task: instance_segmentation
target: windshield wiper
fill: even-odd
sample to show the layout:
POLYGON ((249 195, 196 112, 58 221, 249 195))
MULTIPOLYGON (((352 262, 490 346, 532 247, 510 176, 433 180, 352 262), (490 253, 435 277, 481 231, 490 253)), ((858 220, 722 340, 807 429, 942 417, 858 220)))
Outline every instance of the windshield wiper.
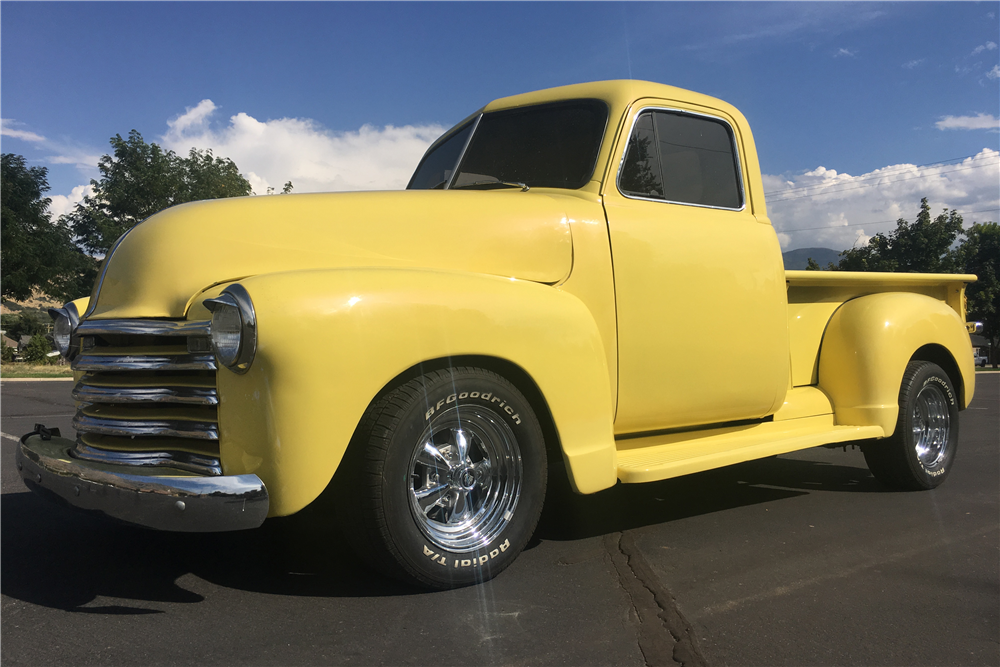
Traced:
POLYGON ((459 189, 485 185, 499 185, 519 188, 523 191, 527 191, 530 189, 528 185, 522 182, 513 182, 498 180, 481 180, 467 183, 457 186, 452 186, 451 189, 459 189))

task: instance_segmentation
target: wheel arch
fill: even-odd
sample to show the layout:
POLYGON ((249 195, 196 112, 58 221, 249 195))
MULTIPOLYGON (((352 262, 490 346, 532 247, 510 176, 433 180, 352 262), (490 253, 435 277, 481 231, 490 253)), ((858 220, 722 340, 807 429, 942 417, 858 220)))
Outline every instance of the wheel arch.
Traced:
POLYGON ((960 410, 966 407, 974 392, 974 372, 970 339, 960 318, 950 306, 936 299, 917 293, 888 292, 862 296, 846 302, 834 312, 824 333, 820 353, 818 385, 831 399, 837 424, 849 425, 876 425, 882 427, 887 437, 896 429, 899 390, 907 364, 912 360, 932 361, 944 369, 958 394, 960 410))
MULTIPOLYGON (((522 393, 535 412, 543 433, 550 463, 563 459, 563 451, 561 439, 549 403, 535 379, 521 366, 509 360, 495 356, 482 354, 478 355, 461 355, 433 358, 415 364, 390 380, 376 395, 369 404, 369 408, 394 388, 426 373, 460 367, 473 367, 491 371, 508 380, 522 393)), ((567 466, 567 473, 572 478, 572 470, 567 466)))
POLYGON ((251 296, 257 316, 257 353, 247 374, 219 372, 221 451, 227 474, 258 473, 273 499, 272 516, 292 514, 313 501, 328 486, 357 427, 374 397, 414 375, 444 366, 460 364, 485 367, 515 383, 536 409, 549 441, 558 443, 575 490, 589 494, 617 483, 611 390, 604 345, 592 314, 577 297, 549 286, 479 274, 411 269, 364 269, 296 271, 240 280, 251 296))
POLYGON ((963 380, 963 376, 958 364, 950 351, 942 345, 934 343, 925 345, 916 350, 910 359, 914 361, 925 361, 933 363, 940 367, 945 373, 958 394, 958 404, 960 410, 964 410, 968 405, 965 396, 965 384, 963 380))

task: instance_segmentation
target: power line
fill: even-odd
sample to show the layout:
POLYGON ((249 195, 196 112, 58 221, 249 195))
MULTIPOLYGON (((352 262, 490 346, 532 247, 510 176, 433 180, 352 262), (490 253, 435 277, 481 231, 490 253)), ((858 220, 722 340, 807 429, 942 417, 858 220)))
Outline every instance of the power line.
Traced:
MULTIPOLYGON (((961 162, 968 159, 975 160, 996 157, 993 155, 984 155, 980 158, 980 153, 964 156, 935 162, 918 165, 908 165, 910 164, 898 165, 887 169, 877 174, 873 173, 867 176, 863 176, 855 180, 854 182, 874 179, 908 170, 912 168, 920 168, 940 166, 944 166, 961 162)), ((766 196, 777 195, 826 187, 829 184, 819 183, 820 184, 806 185, 769 192, 765 193, 766 196)))
MULTIPOLYGON (((782 233, 808 231, 846 227, 865 226, 871 226, 898 222, 898 220, 885 220, 881 221, 856 223, 851 223, 843 225, 834 224, 808 228, 782 229, 776 229, 776 231, 782 233)), ((1000 208, 992 208, 983 210, 964 213, 958 212, 961 215, 972 215, 978 213, 982 213, 1000 211, 1000 208)))
MULTIPOLYGON (((776 197, 767 200, 771 203, 775 203, 830 194, 835 194, 868 187, 873 187, 881 183, 871 183, 851 184, 853 187, 844 187, 837 189, 830 189, 814 193, 782 198, 776 197)), ((940 171, 932 173, 915 175, 907 178, 900 178, 881 184, 883 185, 894 184, 916 179, 925 178, 990 166, 990 163, 986 163, 964 167, 947 171, 940 171)), ((1000 164, 999 159, 996 164, 1000 164)))

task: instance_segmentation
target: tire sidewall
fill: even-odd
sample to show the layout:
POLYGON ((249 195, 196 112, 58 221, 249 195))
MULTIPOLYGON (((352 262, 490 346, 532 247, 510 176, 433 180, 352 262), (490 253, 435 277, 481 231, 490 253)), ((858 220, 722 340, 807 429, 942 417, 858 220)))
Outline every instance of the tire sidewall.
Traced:
POLYGON ((385 503, 386 528, 406 569, 419 579, 433 586, 446 587, 477 583, 490 579, 509 565, 523 549, 536 526, 544 497, 546 477, 546 454, 541 429, 528 403, 515 387, 498 376, 456 370, 450 376, 440 377, 426 384, 422 398, 409 406, 401 415, 392 435, 385 461, 381 495, 385 503), (480 410, 487 410, 511 429, 520 455, 522 468, 520 493, 513 515, 495 538, 483 548, 467 552, 449 551, 431 541, 416 523, 410 504, 410 467, 415 448, 421 445, 421 437, 436 414, 448 409, 474 406, 480 410))
POLYGON ((916 480, 925 488, 933 488, 941 484, 949 474, 955 457, 958 443, 958 433, 959 415, 957 396, 947 376, 935 365, 928 365, 918 371, 911 382, 905 407, 905 413, 899 424, 901 440, 905 449, 907 462, 916 480), (922 390, 929 385, 937 385, 942 391, 949 411, 949 434, 944 457, 933 466, 928 467, 918 459, 915 447, 916 443, 913 436, 914 406, 917 398, 922 390))

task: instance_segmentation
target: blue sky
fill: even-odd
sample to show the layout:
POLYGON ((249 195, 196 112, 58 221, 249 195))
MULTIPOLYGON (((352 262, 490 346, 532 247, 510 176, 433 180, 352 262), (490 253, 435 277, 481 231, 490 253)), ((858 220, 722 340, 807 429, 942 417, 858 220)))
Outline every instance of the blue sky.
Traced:
POLYGON ((301 191, 401 187, 427 144, 443 130, 493 98, 581 81, 631 77, 671 84, 720 97, 742 109, 754 130, 768 192, 810 187, 774 197, 770 211, 786 248, 819 245, 840 248, 891 228, 893 219, 913 216, 921 196, 929 196, 935 210, 947 205, 965 212, 967 221, 999 219, 1000 3, 794 3, 574 3, 534 3, 4 2, 0 10, 0 110, 3 120, 2 151, 23 154, 30 163, 48 167, 54 214, 66 210, 83 192, 111 135, 137 129, 147 138, 183 153, 194 146, 232 157, 260 194, 289 180, 301 191))

